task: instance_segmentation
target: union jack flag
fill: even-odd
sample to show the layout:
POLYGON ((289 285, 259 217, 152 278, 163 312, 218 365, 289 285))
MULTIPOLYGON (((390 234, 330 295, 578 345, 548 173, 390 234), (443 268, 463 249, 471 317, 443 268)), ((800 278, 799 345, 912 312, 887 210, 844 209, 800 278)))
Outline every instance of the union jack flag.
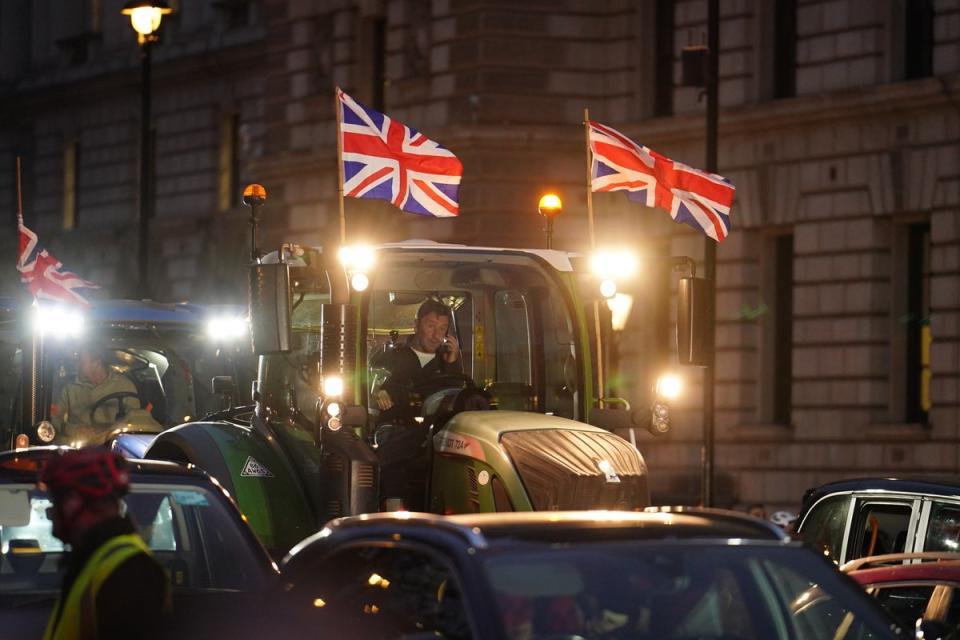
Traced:
POLYGON ((339 107, 341 111, 341 124, 339 133, 342 137, 343 185, 344 194, 350 197, 384 199, 404 211, 426 216, 443 217, 457 216, 459 212, 458 191, 463 169, 461 163, 453 153, 411 128, 358 102, 338 88, 339 107))
POLYGON ((665 157, 642 145, 635 143, 616 130, 596 122, 589 121, 589 141, 593 153, 592 170, 592 191, 597 192, 625 190, 630 199, 650 207, 657 207, 667 210, 675 221, 690 225, 718 242, 726 237, 730 228, 729 216, 734 197, 735 187, 730 181, 721 176, 704 172, 665 157))
POLYGON ((86 288, 95 289, 99 286, 83 279, 71 272, 62 270, 62 263, 51 255, 39 245, 37 235, 25 226, 21 218, 18 222, 19 232, 19 253, 17 263, 17 268, 21 275, 21 280, 36 298, 69 302, 84 305, 90 304, 77 290, 86 288))

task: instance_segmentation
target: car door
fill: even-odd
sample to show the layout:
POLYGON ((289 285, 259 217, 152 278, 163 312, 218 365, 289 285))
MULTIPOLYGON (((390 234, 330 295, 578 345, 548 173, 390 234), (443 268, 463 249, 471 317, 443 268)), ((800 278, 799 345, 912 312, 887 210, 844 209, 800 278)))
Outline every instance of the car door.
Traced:
POLYGON ((855 494, 854 498, 852 518, 842 554, 842 563, 861 557, 909 551, 914 548, 917 526, 920 518, 921 502, 920 497, 902 496, 891 496, 876 494, 855 494))

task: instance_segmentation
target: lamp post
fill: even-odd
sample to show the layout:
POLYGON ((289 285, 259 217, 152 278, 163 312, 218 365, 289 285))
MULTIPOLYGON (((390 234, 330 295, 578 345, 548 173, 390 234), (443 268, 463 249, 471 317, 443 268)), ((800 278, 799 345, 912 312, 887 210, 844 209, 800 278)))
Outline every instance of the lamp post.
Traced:
POLYGON ((538 212, 545 217, 546 221, 545 231, 546 235, 546 249, 552 249, 553 223, 555 217, 561 213, 562 209, 562 200, 555 194, 549 193, 542 196, 538 203, 538 212))
POLYGON ((160 26, 163 16, 172 12, 166 2, 132 1, 125 4, 121 13, 130 17, 132 27, 137 33, 141 56, 141 122, 139 160, 139 216, 138 239, 138 285, 140 298, 150 298, 149 279, 149 224, 152 206, 151 196, 152 190, 151 159, 152 155, 150 130, 151 114, 151 47, 158 40, 157 31, 160 26))

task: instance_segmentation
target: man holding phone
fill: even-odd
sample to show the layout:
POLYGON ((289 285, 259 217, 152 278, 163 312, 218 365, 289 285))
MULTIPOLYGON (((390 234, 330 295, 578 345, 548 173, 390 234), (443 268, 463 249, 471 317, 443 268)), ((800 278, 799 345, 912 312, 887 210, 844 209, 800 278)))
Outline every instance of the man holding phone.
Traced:
POLYGON ((383 385, 374 394, 373 399, 382 411, 380 418, 386 428, 378 432, 378 457, 380 461, 381 494, 384 498, 383 507, 387 509, 401 508, 418 511, 426 508, 426 478, 428 471, 425 445, 428 432, 425 425, 414 422, 416 407, 411 406, 410 393, 415 390, 422 398, 451 385, 440 382, 442 376, 461 373, 460 350, 456 337, 450 334, 452 315, 451 309, 436 299, 428 299, 419 306, 414 325, 414 334, 409 343, 387 351, 384 366, 390 373, 383 385))
POLYGON ((385 367, 391 374, 374 396, 378 406, 383 411, 408 404, 409 392, 415 388, 430 392, 430 379, 440 375, 461 373, 459 342, 450 332, 453 311, 439 300, 429 299, 422 303, 416 314, 413 339, 409 344, 392 350, 386 358, 385 367))

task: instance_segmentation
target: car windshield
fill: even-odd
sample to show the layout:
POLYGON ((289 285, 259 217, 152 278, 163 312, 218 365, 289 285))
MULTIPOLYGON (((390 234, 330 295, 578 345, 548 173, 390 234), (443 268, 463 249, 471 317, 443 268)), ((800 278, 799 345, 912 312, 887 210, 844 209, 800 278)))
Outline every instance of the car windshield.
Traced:
MULTIPOLYGON (((228 512, 222 496, 218 497, 202 487, 189 485, 136 483, 123 501, 127 512, 141 528, 142 535, 155 556, 168 569, 174 590, 207 591, 253 591, 260 587, 264 578, 263 570, 257 563, 249 541, 241 533, 235 520, 228 512)), ((0 567, 0 600, 9 600, 18 595, 57 592, 61 583, 60 563, 64 552, 63 544, 53 536, 51 523, 45 515, 50 503, 48 495, 31 484, 5 484, 0 487, 0 544, 2 548, 2 563, 0 567)))
POLYGON ((560 546, 547 550, 520 545, 494 554, 483 564, 498 604, 501 621, 509 638, 551 638, 566 637, 715 639, 834 638, 858 639, 895 637, 887 617, 828 564, 804 548, 776 544, 719 545, 654 543, 620 543, 560 546))

